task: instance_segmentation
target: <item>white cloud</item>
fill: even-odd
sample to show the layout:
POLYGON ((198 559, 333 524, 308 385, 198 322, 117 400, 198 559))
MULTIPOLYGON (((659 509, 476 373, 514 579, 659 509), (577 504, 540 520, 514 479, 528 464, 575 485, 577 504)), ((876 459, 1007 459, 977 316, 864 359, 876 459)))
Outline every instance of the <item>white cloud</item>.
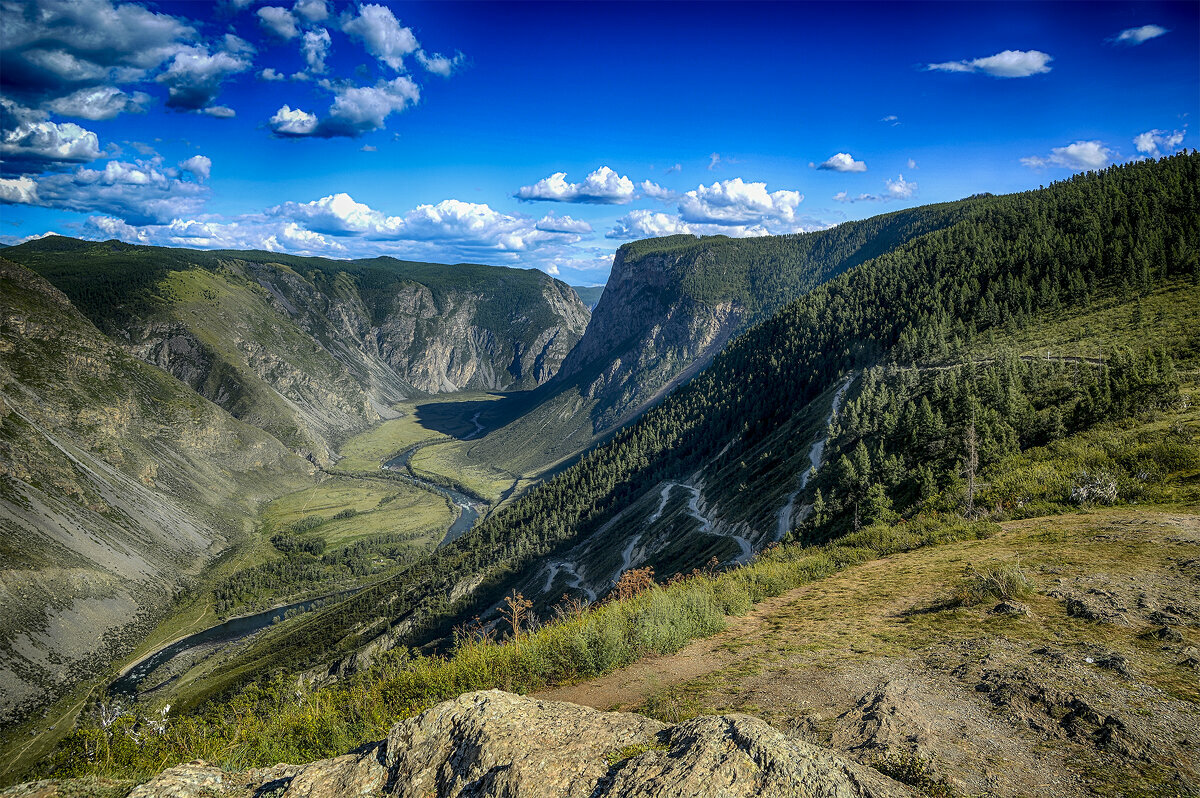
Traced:
POLYGON ((560 276, 560 270, 557 265, 552 263, 547 265, 544 269, 546 273, 552 276, 560 276))
POLYGON ((1004 78, 1026 77, 1051 71, 1048 63, 1052 60, 1052 56, 1037 50, 1024 51, 1014 50, 1006 50, 991 56, 969 60, 930 64, 925 68, 932 71, 965 72, 982 72, 993 77, 1004 78))
POLYGON ((599 204, 625 204, 634 198, 634 184, 628 177, 619 175, 609 167, 603 166, 587 175, 580 183, 568 183, 565 179, 566 173, 560 172, 543 179, 532 185, 520 187, 514 196, 519 199, 527 201, 548 201, 599 204))
POLYGON ((664 175, 681 172, 682 168, 681 163, 675 163, 664 171, 664 175))
POLYGON ((884 116, 879 120, 892 126, 896 126, 901 124, 898 116, 893 114, 884 116))
POLYGON ((1109 40, 1110 42, 1129 46, 1135 46, 1168 33, 1170 30, 1154 24, 1149 24, 1138 27, 1123 30, 1109 40))
POLYGON ((917 188, 917 183, 905 181, 901 173, 895 181, 889 179, 885 181, 886 192, 888 197, 894 199, 907 199, 913 196, 917 188))
POLYGON ((867 167, 864 161, 855 161, 853 157, 847 153, 837 153, 818 165, 816 168, 822 170, 830 170, 840 172, 863 172, 867 171, 867 167))
POLYGON ((438 242, 457 246, 466 251, 526 252, 548 244, 578 241, 587 224, 567 217, 548 217, 536 222, 528 217, 501 213, 484 204, 448 199, 435 204, 420 205, 401 216, 389 216, 355 200, 343 192, 306 203, 289 202, 268 210, 268 215, 297 222, 309 230, 326 235, 363 237, 380 241, 438 242))
POLYGON ((328 114, 323 120, 315 115, 286 105, 282 106, 270 120, 270 127, 278 135, 285 137, 300 137, 313 136, 321 138, 346 137, 355 138, 369 132, 384 128, 388 115, 405 110, 419 101, 419 89, 413 81, 404 75, 371 87, 345 87, 338 89, 328 114))
POLYGON ((286 79, 285 75, 280 73, 273 68, 267 67, 260 72, 259 76, 262 80, 269 81, 282 81, 286 79))
POLYGON ((709 155, 710 161, 707 168, 710 172, 718 168, 721 162, 721 158, 720 153, 714 152, 709 155))
POLYGON ((328 32, 324 27, 304 32, 301 45, 301 49, 310 70, 315 73, 323 73, 326 68, 325 63, 331 44, 331 39, 328 32))
POLYGON ((36 171, 55 164, 90 162, 101 156, 98 138, 95 133, 74 123, 57 123, 46 121, 22 121, 10 127, 6 124, 0 135, 0 155, 5 160, 6 171, 36 171))
POLYGON ((464 62, 464 56, 459 52, 453 58, 438 54, 430 54, 423 50, 418 50, 415 55, 419 63, 429 72, 444 77, 448 77, 464 62))
POLYGON ((803 195, 796 191, 782 190, 768 193, 765 182, 744 182, 740 177, 731 180, 714 182, 711 186, 701 185, 681 197, 678 209, 683 222, 737 226, 757 223, 776 226, 790 232, 796 221, 795 209, 803 200, 803 195))
POLYGON ((325 0, 297 0, 293 6, 293 11, 297 16, 301 17, 311 23, 316 23, 325 20, 329 15, 329 10, 326 4, 325 0))
POLYGON ((114 86, 97 86, 80 89, 68 95, 51 100, 46 107, 51 111, 62 116, 77 117, 93 121, 108 120, 114 118, 123 112, 141 113, 150 98, 148 94, 139 91, 129 94, 114 86))
POLYGON ((29 177, 22 176, 14 179, 0 178, 0 202, 16 204, 38 204, 37 185, 35 181, 29 177))
POLYGON ((916 193, 917 183, 905 180, 901 173, 896 180, 888 179, 884 181, 885 189, 881 194, 863 193, 856 195, 851 195, 846 191, 840 191, 831 198, 839 203, 872 202, 909 199, 916 193))
POLYGON ((907 167, 911 170, 915 170, 919 168, 915 160, 910 157, 907 161, 907 167))
POLYGON ((228 106, 221 106, 210 106, 203 108, 200 112, 206 115, 218 118, 234 118, 236 115, 236 111, 228 106))
POLYGON ((299 33, 298 21, 291 11, 285 8, 276 6, 266 6, 258 9, 256 13, 263 28, 283 40, 289 40, 295 38, 299 33))
POLYGON ((708 235, 718 234, 741 237, 792 233, 824 228, 828 225, 798 216, 796 211, 804 196, 798 192, 783 190, 768 193, 765 183, 748 182, 735 178, 730 180, 715 182, 709 186, 701 185, 679 197, 678 214, 639 209, 631 211, 617 220, 605 237, 613 239, 628 239, 679 234, 708 235))
POLYGON ((293 109, 285 103, 269 121, 271 129, 279 135, 300 137, 312 135, 318 124, 318 119, 315 115, 299 109, 293 109))
POLYGON ((691 226, 685 223, 677 216, 662 212, 637 209, 618 219, 613 229, 606 233, 607 238, 622 240, 665 236, 677 234, 689 234, 693 232, 691 226))
POLYGON ((656 184, 648 180, 644 180, 640 185, 641 195, 654 199, 666 201, 675 198, 674 192, 656 184))
POLYGON ((194 181, 183 181, 174 170, 162 171, 157 160, 131 162, 109 161, 102 170, 79 168, 72 173, 44 175, 36 179, 34 191, 21 190, 16 198, 5 196, 5 201, 83 212, 100 213, 120 218, 132 224, 162 224, 178 216, 196 213, 209 190, 194 181))
POLYGON ((1133 142, 1138 152, 1150 157, 1156 158, 1164 154, 1170 154, 1176 152, 1182 143, 1185 136, 1185 131, 1174 131, 1169 133, 1158 129, 1153 129, 1140 134, 1134 138, 1133 142))
POLYGON ((114 4, 108 0, 6 0, 0 4, 4 61, 4 88, 7 95, 29 106, 44 107, 47 102, 73 95, 81 90, 146 80, 149 71, 159 66, 197 36, 193 27, 167 14, 155 13, 135 3, 114 4))
POLYGON ((195 155, 179 163, 179 168, 194 175, 200 181, 207 180, 211 173, 211 168, 212 164, 211 159, 203 155, 195 155))
POLYGON ((420 48, 412 29, 401 26, 391 10, 385 6, 374 4, 367 4, 360 7, 358 16, 344 18, 341 29, 351 36, 362 40, 366 51, 396 71, 404 71, 403 59, 420 48))
POLYGON ((224 80, 251 67, 251 62, 243 55, 220 51, 210 55, 204 48, 188 47, 175 54, 166 71, 157 78, 158 82, 164 83, 168 88, 167 106, 178 110, 191 111, 203 110, 212 103, 218 93, 224 80))
POLYGON ((577 220, 567 215, 559 216, 551 213, 536 222, 535 228, 539 230, 549 232, 568 233, 582 235, 593 232, 592 226, 584 220, 577 220))
POLYGON ((364 152, 376 152, 378 148, 373 145, 365 145, 359 149, 364 152))
POLYGON ((1109 164, 1113 158, 1110 150, 1097 140, 1090 141, 1077 141, 1069 145, 1053 148, 1048 156, 1032 156, 1020 158, 1021 163, 1027 167, 1040 169, 1053 166, 1079 170, 1088 169, 1099 169, 1109 164))

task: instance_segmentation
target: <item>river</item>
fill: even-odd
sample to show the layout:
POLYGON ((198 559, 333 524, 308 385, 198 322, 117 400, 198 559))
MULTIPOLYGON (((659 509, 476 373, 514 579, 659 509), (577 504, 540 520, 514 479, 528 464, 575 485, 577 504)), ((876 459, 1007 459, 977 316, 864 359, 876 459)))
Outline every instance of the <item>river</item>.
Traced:
MULTIPOLYGON (((457 539, 472 527, 479 516, 479 506, 477 502, 461 492, 432 482, 416 476, 409 467, 410 458, 425 444, 418 444, 407 449, 383 463, 382 468, 389 471, 400 473, 406 481, 446 497, 460 509, 459 515, 449 528, 439 547, 447 545, 457 539)), ((476 413, 475 423, 481 430, 476 413)))
POLYGON ((283 619, 288 612, 303 613, 319 603, 355 593, 358 589, 307 600, 249 615, 232 618, 222 623, 179 639, 138 661, 109 685, 108 693, 112 695, 135 696, 139 685, 150 673, 181 653, 204 644, 229 642, 249 635, 273 624, 276 618, 283 619))
MULTIPOLYGON (((181 653, 204 644, 231 642, 266 628, 290 611, 306 612, 316 603, 355 592, 348 592, 303 601, 254 614, 235 618, 175 641, 137 662, 109 685, 108 692, 113 695, 134 696, 141 682, 152 672, 181 653)), ((405 481, 446 497, 459 508, 459 515, 450 526, 439 547, 447 545, 457 539, 472 527, 479 517, 479 503, 459 491, 439 485, 414 475, 408 467, 409 460, 421 446, 417 445, 405 450, 382 464, 382 469, 400 473, 405 481)), ((474 421, 477 428, 475 435, 483 428, 475 417, 474 421)))

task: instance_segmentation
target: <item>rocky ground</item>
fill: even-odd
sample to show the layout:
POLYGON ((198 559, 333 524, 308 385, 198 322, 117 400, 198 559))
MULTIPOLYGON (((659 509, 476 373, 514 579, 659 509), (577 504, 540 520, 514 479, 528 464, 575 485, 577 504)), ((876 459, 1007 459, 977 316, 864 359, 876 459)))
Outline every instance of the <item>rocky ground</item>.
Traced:
POLYGON ((1007 523, 994 539, 953 544, 873 561, 766 602, 718 637, 696 643, 673 656, 645 661, 601 679, 548 692, 543 696, 606 708, 638 709, 670 722, 701 713, 740 712, 760 717, 781 730, 860 762, 903 775, 935 795, 1200 795, 1200 517, 1189 512, 1146 513, 1124 510, 1007 523), (948 600, 967 565, 981 566, 994 562, 1016 563, 1033 581, 1034 594, 1019 600, 957 608, 948 600))
MULTIPOLYGON (((782 733, 758 719, 738 715, 697 718, 672 726, 633 713, 606 713, 572 704, 542 701, 497 691, 466 694, 395 726, 386 739, 346 755, 301 766, 283 764, 229 774, 200 760, 171 768, 129 792, 129 798, 263 798, 322 798, 387 795, 409 798, 465 796, 523 798, 635 796, 807 798, 900 798, 914 794, 904 785, 827 750, 782 733)), ((59 783, 37 782, 4 791, 4 798, 66 796, 59 783)), ((97 785, 97 789, 118 789, 120 785, 97 785)))

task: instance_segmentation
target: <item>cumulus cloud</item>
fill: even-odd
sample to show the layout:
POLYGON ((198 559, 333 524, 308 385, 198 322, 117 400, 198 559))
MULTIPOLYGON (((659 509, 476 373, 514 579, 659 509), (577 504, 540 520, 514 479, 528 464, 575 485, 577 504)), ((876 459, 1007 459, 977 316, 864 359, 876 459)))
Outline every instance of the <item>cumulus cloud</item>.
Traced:
POLYGON ((284 40, 294 39, 299 33, 298 21, 294 15, 286 8, 275 6, 266 6, 258 9, 256 13, 263 28, 277 37, 284 40))
POLYGON ((293 13, 311 23, 317 23, 327 19, 329 15, 329 11, 325 0, 297 0, 293 7, 293 13))
POLYGON ((535 228, 542 231, 583 235, 593 232, 592 226, 584 220, 577 220, 567 215, 559 216, 551 213, 536 222, 535 228))
POLYGON ((718 181, 708 186, 702 184, 696 189, 685 193, 681 198, 678 208, 682 220, 686 222, 721 225, 744 225, 758 223, 777 226, 786 229, 796 222, 796 208, 803 200, 803 195, 796 191, 782 190, 768 193, 765 182, 744 182, 740 177, 725 181, 718 181))
POLYGON ((628 177, 620 175, 607 166, 603 166, 588 174, 580 183, 568 183, 564 172, 555 173, 529 186, 523 186, 513 195, 517 198, 526 201, 550 201, 576 203, 605 204, 626 204, 634 198, 634 184, 628 177))
POLYGON ((991 56, 969 60, 928 64, 926 69, 932 71, 963 72, 969 73, 980 72, 999 78, 1011 78, 1026 77, 1051 71, 1049 64, 1053 57, 1038 50, 1021 51, 1017 50, 1006 50, 991 56))
POLYGON ((260 72, 259 76, 262 80, 269 81, 282 81, 286 79, 285 75, 280 73, 273 68, 267 67, 260 72))
POLYGON ((662 212, 638 209, 634 210, 617 220, 613 228, 605 234, 607 238, 622 240, 665 236, 679 234, 693 234, 693 228, 675 215, 662 212))
POLYGON ((131 224, 163 224, 178 216, 197 212, 209 190, 197 182, 184 180, 174 170, 164 171, 156 160, 134 162, 110 161, 101 169, 78 168, 69 174, 51 174, 37 178, 32 191, 24 190, 16 200, 5 194, 5 201, 83 212, 99 213, 120 218, 131 224))
POLYGON ((331 39, 328 31, 324 28, 304 32, 301 44, 301 49, 309 69, 315 73, 322 73, 326 70, 325 60, 331 46, 331 39))
POLYGON ((448 77, 464 62, 464 56, 459 52, 453 58, 438 54, 431 54, 419 49, 416 53, 416 60, 429 72, 444 77, 448 77))
POLYGON ((586 223, 566 217, 549 216, 537 221, 525 216, 504 214, 485 204, 449 199, 433 204, 420 205, 402 215, 390 216, 357 201, 344 192, 306 203, 287 202, 266 211, 269 216, 289 220, 319 234, 341 237, 349 236, 381 241, 435 242, 460 247, 462 251, 527 252, 552 243, 568 243, 578 241, 580 235, 592 229, 586 223))
POLYGON ((360 7, 358 16, 347 16, 342 23, 342 30, 350 36, 361 40, 367 52, 394 70, 403 72, 404 68, 403 58, 420 49, 415 35, 411 29, 401 25, 391 10, 385 6, 374 4, 367 4, 360 7))
POLYGON ((1129 46, 1135 46, 1168 33, 1170 30, 1154 24, 1149 24, 1138 27, 1123 30, 1110 39, 1110 43, 1129 46))
POLYGON ((4 172, 17 173, 37 171, 57 165, 83 163, 93 161, 101 156, 99 141, 95 133, 74 123, 56 123, 48 121, 17 121, 8 113, 4 113, 4 124, 0 126, 0 155, 4 159, 4 172))
POLYGON ((853 157, 847 153, 836 153, 825 161, 816 166, 817 169, 841 172, 863 172, 867 171, 867 167, 864 161, 855 161, 853 157))
POLYGON ((1182 143, 1185 136, 1185 131, 1177 131, 1167 132, 1157 129, 1152 129, 1136 136, 1133 141, 1138 152, 1148 157, 1156 158, 1161 155, 1175 153, 1182 143))
POLYGON ((179 168, 183 171, 191 173, 200 181, 206 180, 210 176, 212 163, 210 158, 203 155, 195 155, 179 163, 179 168))
POLYGON ((350 86, 338 89, 327 116, 322 119, 313 114, 284 104, 269 121, 270 127, 278 135, 284 137, 303 137, 312 136, 320 138, 346 137, 355 138, 369 132, 383 128, 389 115, 404 110, 419 101, 419 87, 404 75, 371 87, 350 86))
POLYGON ((917 183, 906 181, 900 173, 895 181, 889 179, 885 181, 886 192, 888 197, 894 199, 906 199, 912 197, 917 188, 917 183))
POLYGON ((0 4, 0 17, 4 18, 2 63, 5 94, 28 106, 43 108, 47 102, 72 95, 84 89, 141 81, 193 39, 197 33, 189 24, 166 14, 156 13, 134 3, 115 5, 108 0, 3 0, 0 4))
POLYGON ((138 91, 128 94, 118 88, 111 86, 98 86, 80 89, 66 96, 53 99, 47 105, 48 110, 60 115, 80 118, 95 121, 112 119, 124 112, 141 113, 151 97, 144 92, 138 91))
POLYGON ((23 176, 14 179, 0 178, 0 202, 16 204, 38 204, 37 185, 32 178, 23 176))
POLYGON ((675 195, 672 191, 656 184, 649 180, 644 180, 640 185, 640 189, 642 196, 664 201, 673 199, 675 195))
POLYGON ((242 54, 221 51, 211 54, 204 48, 189 47, 175 54, 166 71, 156 79, 168 87, 167 107, 183 111, 200 111, 211 105, 219 92, 223 81, 233 75, 251 68, 251 62, 242 54))
POLYGON ((318 119, 315 114, 308 113, 300 109, 293 109, 285 104, 269 120, 270 127, 277 134, 283 136, 300 137, 312 135, 318 124, 318 119))
POLYGON ((612 239, 628 239, 679 234, 708 235, 720 234, 741 237, 792 233, 824 228, 823 224, 798 216, 797 208, 804 198, 799 192, 784 190, 769 192, 765 183, 748 182, 736 178, 726 181, 719 181, 707 186, 703 184, 679 197, 676 214, 640 209, 632 211, 617 220, 605 236, 612 239))
POLYGON ((1066 146, 1053 148, 1048 156, 1030 156, 1021 158, 1021 163, 1027 167, 1039 169, 1050 167, 1059 167, 1079 170, 1088 169, 1099 169, 1109 164, 1112 159, 1111 151, 1100 141, 1092 140, 1090 141, 1077 141, 1066 146))

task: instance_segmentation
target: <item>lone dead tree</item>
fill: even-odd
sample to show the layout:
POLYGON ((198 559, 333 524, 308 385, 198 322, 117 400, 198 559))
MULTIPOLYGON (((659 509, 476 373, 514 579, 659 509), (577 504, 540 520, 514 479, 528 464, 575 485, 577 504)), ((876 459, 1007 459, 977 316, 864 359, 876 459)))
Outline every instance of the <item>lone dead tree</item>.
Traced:
POLYGON ((501 609, 501 614, 511 627, 514 643, 519 649, 521 632, 524 627, 528 625, 531 618, 532 602, 524 597, 521 593, 514 591, 504 598, 506 608, 501 609))

